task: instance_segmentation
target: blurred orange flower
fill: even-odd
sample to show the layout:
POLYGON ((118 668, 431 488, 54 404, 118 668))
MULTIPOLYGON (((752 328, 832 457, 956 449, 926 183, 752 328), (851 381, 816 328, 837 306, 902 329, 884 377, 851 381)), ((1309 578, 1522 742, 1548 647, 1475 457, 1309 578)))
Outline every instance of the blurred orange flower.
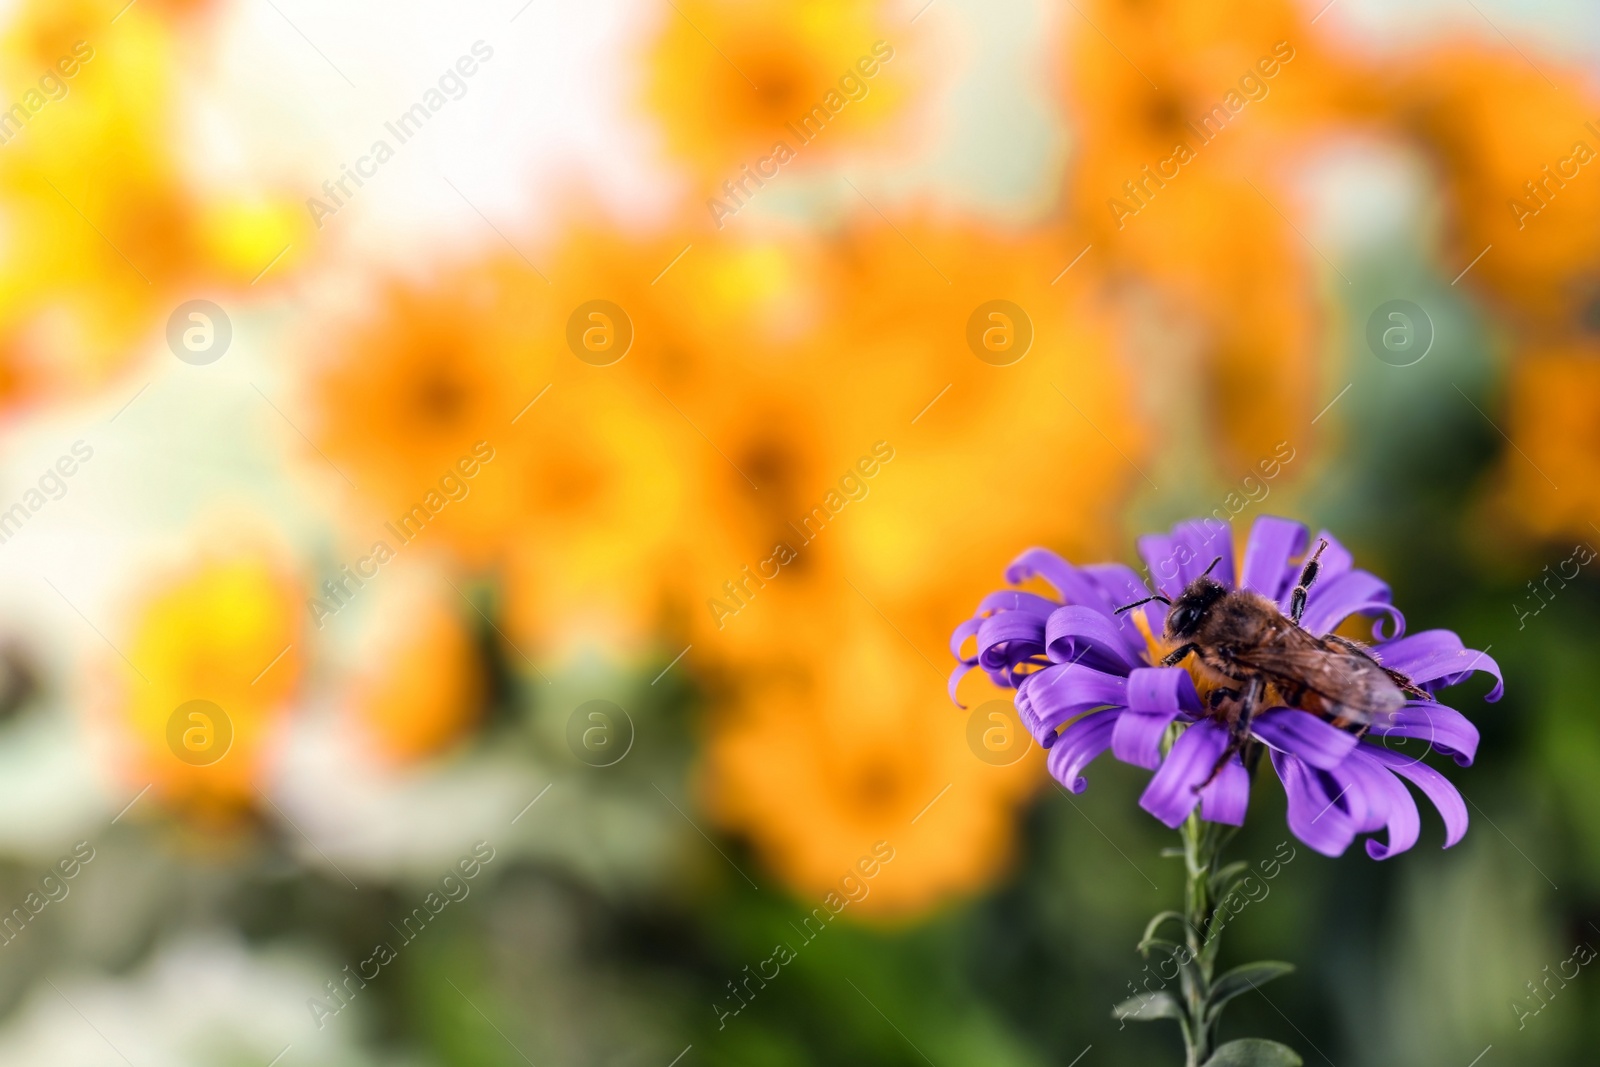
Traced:
MULTIPOLYGON (((1098 537, 1138 472, 1133 460, 1145 446, 1146 430, 1130 403, 1106 313, 1071 277, 1052 284, 1071 257, 1048 235, 1007 233, 959 219, 901 218, 894 224, 858 219, 812 261, 821 284, 819 329, 782 358, 745 362, 726 401, 686 409, 728 458, 705 453, 704 510, 720 519, 695 543, 694 588, 684 590, 698 630, 725 646, 764 652, 783 647, 788 629, 809 613, 785 609, 748 614, 719 622, 705 600, 726 595, 723 584, 770 557, 780 542, 797 551, 793 576, 772 582, 779 597, 830 572, 824 562, 847 558, 851 573, 870 573, 900 594, 948 583, 951 551, 1006 551, 1028 537, 1098 537), (1074 509, 1061 509, 1044 494, 1016 492, 1008 471, 1043 455, 1071 458, 1041 474, 1074 495, 1074 509), (1011 330, 1002 352, 983 349, 983 330, 1011 330), (862 462, 883 472, 865 474, 862 462)), ((937 646, 943 641, 937 622, 925 634, 937 646)), ((830 577, 823 596, 838 592, 830 577)))
POLYGON ((1505 431, 1517 447, 1507 450, 1501 458, 1499 511, 1513 524, 1544 539, 1572 535, 1587 539, 1600 538, 1600 429, 1600 342, 1585 338, 1519 352, 1511 364, 1508 394, 1505 406, 1505 431))
POLYGON ((1135 464, 1145 434, 1127 400, 1106 316, 1074 281, 1052 283, 1070 257, 1049 237, 989 231, 964 221, 915 218, 889 225, 857 220, 820 259, 826 327, 787 360, 766 362, 740 380, 741 403, 702 408, 694 414, 732 462, 705 461, 706 512, 718 517, 677 575, 698 659, 728 679, 729 695, 712 723, 705 786, 710 808, 726 826, 748 836, 779 873, 804 893, 822 893, 875 840, 897 849, 865 910, 903 916, 986 884, 1003 870, 1015 805, 1038 781, 1020 768, 993 768, 968 749, 965 715, 941 715, 948 625, 984 593, 986 575, 1030 540, 1104 551, 1115 534, 1119 504, 1140 477, 1135 464), (911 820, 947 784, 956 810, 911 820), (1055 491, 1019 490, 1012 472, 1025 471, 1055 491))
MULTIPOLYGON (((711 580, 704 561, 713 557, 720 568, 731 556, 718 550, 742 534, 740 504, 759 495, 743 429, 779 414, 779 395, 794 384, 788 373, 819 334, 821 267, 813 242, 794 234, 690 243, 676 231, 653 242, 628 241, 590 230, 568 242, 557 269, 557 309, 575 308, 585 296, 602 293, 622 307, 632 322, 634 345, 624 361, 609 367, 588 367, 575 357, 567 362, 579 373, 555 388, 572 390, 566 404, 582 403, 592 428, 617 421, 617 441, 625 427, 644 439, 627 468, 646 488, 612 500, 607 511, 616 517, 586 539, 583 568, 597 577, 607 567, 626 581, 609 592, 649 606, 649 619, 659 624, 690 587, 697 595, 711 580), (599 414, 609 405, 620 417, 599 414)), ((575 435, 563 427, 585 417, 575 409, 566 423, 551 412, 528 433, 575 435)), ((565 601, 581 615, 595 594, 565 601)), ((576 551, 562 551, 553 560, 574 559, 576 551)))
POLYGON ((482 712, 486 681, 468 614, 472 609, 441 580, 430 589, 410 588, 401 603, 389 602, 378 626, 382 631, 355 683, 353 706, 364 734, 379 757, 398 763, 413 762, 441 752, 473 726, 482 712))
POLYGON ((1487 292, 1524 327, 1546 336, 1593 319, 1600 299, 1600 183, 1592 172, 1600 159, 1600 101, 1582 90, 1586 76, 1542 58, 1537 69, 1520 53, 1487 49, 1477 44, 1444 45, 1402 66, 1398 110, 1406 128, 1436 155, 1451 211, 1441 271, 1452 277, 1472 263, 1463 281, 1487 292))
POLYGON ((896 856, 874 879, 858 913, 890 918, 918 913, 956 894, 970 893, 993 880, 1013 853, 1015 804, 1038 783, 1037 754, 1006 767, 986 764, 967 745, 965 717, 937 707, 945 680, 863 603, 845 601, 833 611, 830 642, 806 649, 815 659, 790 659, 745 672, 738 709, 717 718, 707 746, 706 804, 722 824, 753 839, 765 860, 800 896, 821 898, 879 841, 886 841, 896 856))
POLYGON ((550 256, 554 285, 519 261, 491 259, 448 268, 432 278, 389 281, 372 308, 319 344, 312 380, 321 446, 379 510, 361 521, 388 521, 410 535, 402 515, 418 515, 429 539, 476 569, 498 568, 506 581, 506 627, 519 648, 600 635, 624 649, 642 637, 660 616, 663 576, 671 574, 673 547, 700 536, 688 486, 711 462, 720 478, 724 461, 687 411, 710 395, 720 404, 737 400, 744 345, 765 336, 781 347, 783 333, 796 329, 792 264, 766 246, 690 249, 676 236, 630 239, 600 227, 577 231, 550 256), (459 458, 480 441, 491 456, 469 481, 450 474, 459 458), (458 483, 459 503, 448 502, 427 477, 434 470, 458 483))
POLYGON ((585 644, 604 646, 612 655, 640 653, 662 613, 661 585, 672 566, 671 546, 690 533, 693 518, 685 512, 685 482, 695 474, 674 414, 660 396, 639 394, 634 383, 600 379, 559 384, 515 430, 524 509, 509 544, 505 569, 507 628, 520 647, 552 648, 563 659, 585 644))
POLYGON ((729 0, 687 0, 674 5, 653 56, 648 91, 649 105, 663 123, 670 149, 694 167, 710 196, 726 196, 723 181, 751 192, 794 158, 813 160, 831 155, 879 129, 904 97, 904 59, 894 61, 901 41, 887 40, 880 8, 873 0, 823 0, 799 4, 768 0, 740 4, 729 0))
POLYGON ((331 461, 351 478, 368 504, 378 510, 360 516, 376 536, 385 521, 401 534, 448 546, 474 565, 491 559, 521 511, 521 474, 505 445, 518 432, 512 421, 549 381, 541 375, 552 359, 551 345, 529 328, 530 315, 547 299, 544 282, 531 274, 492 260, 447 271, 424 281, 391 279, 368 307, 359 308, 349 322, 317 327, 325 339, 314 344, 310 389, 319 418, 315 435, 331 461))
POLYGON ((1286 167, 1339 124, 1366 120, 1379 108, 1361 63, 1330 48, 1307 22, 1303 7, 1285 0, 1262 0, 1225 8, 1177 1, 1135 5, 1104 0, 1067 19, 1071 30, 1064 86, 1077 147, 1069 175, 1067 217, 1074 252, 1087 249, 1084 269, 1110 277, 1134 306, 1154 296, 1163 315, 1178 325, 1202 361, 1207 437, 1231 464, 1248 466, 1300 431, 1317 409, 1318 274, 1333 274, 1290 220, 1300 214, 1284 183, 1286 167))

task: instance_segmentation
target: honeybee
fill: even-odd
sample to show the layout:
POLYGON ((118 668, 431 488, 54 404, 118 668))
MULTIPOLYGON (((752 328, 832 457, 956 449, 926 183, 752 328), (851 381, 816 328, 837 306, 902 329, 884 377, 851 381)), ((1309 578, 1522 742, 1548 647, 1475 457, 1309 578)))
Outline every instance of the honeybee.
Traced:
POLYGON ((1230 728, 1230 741, 1202 789, 1248 741, 1251 719, 1264 703, 1307 710, 1342 728, 1355 727, 1358 735, 1400 710, 1409 699, 1433 699, 1402 673, 1385 667, 1363 645, 1336 635, 1318 636, 1300 626, 1309 588, 1316 579, 1325 538, 1304 565, 1286 616, 1274 601, 1252 590, 1228 590, 1209 576, 1220 556, 1173 601, 1160 594, 1117 608, 1117 614, 1156 599, 1170 606, 1163 636, 1177 646, 1159 662, 1161 666, 1177 666, 1192 654, 1209 670, 1237 684, 1213 688, 1208 697, 1213 712, 1230 702, 1223 715, 1230 728))

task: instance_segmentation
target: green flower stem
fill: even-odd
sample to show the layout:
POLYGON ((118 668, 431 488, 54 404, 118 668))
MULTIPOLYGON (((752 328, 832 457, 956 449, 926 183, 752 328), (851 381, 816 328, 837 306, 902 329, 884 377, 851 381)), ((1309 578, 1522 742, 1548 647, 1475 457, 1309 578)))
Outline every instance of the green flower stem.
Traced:
POLYGON ((1220 944, 1220 931, 1211 928, 1217 905, 1213 890, 1222 850, 1236 832, 1236 828, 1201 820, 1198 809, 1189 815, 1180 828, 1186 872, 1185 895, 1185 940, 1190 962, 1181 968, 1183 992, 1182 1003, 1187 1018, 1182 1020, 1186 1049, 1186 1067, 1201 1067, 1211 1055, 1215 1041, 1216 1019, 1207 1019, 1216 957, 1220 944))
MULTIPOLYGON (((1179 828, 1182 847, 1162 850, 1163 857, 1182 857, 1185 864, 1184 911, 1163 910, 1148 923, 1137 950, 1147 958, 1156 951, 1177 964, 1178 991, 1164 987, 1174 976, 1161 969, 1162 988, 1139 990, 1113 1008, 1113 1017, 1123 1021, 1177 1020, 1182 1030, 1188 1067, 1303 1067, 1303 1061, 1291 1048, 1268 1039, 1242 1038, 1217 1046, 1219 1022, 1224 1007, 1234 999, 1295 970, 1289 963, 1268 960, 1244 964, 1218 975, 1216 969, 1223 927, 1238 910, 1235 892, 1253 876, 1248 862, 1222 864, 1221 855, 1238 828, 1202 820, 1196 807, 1179 828), (1176 922, 1183 925, 1181 940, 1163 935, 1169 924, 1176 922)), ((1252 773, 1260 757, 1260 748, 1245 753, 1245 768, 1252 773)))

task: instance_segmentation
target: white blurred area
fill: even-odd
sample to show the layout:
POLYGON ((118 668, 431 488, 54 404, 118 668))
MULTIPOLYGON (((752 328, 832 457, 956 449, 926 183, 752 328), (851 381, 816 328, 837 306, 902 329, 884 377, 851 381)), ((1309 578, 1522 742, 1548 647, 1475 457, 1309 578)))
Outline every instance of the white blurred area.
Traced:
MULTIPOLYGON (((285 952, 255 953, 229 935, 187 935, 169 944, 126 980, 67 973, 36 987, 0 1038, 0 1062, 11 1064, 52 1064, 61 1067, 97 1067, 109 1063, 161 1064, 165 1067, 207 1067, 227 1063, 289 1063, 311 1067, 358 1067, 379 1062, 362 1051, 363 1021, 358 1001, 318 1030, 301 1001, 342 965, 313 957, 294 958, 285 952)), ((406 1067, 415 1061, 385 1056, 384 1064, 406 1067)))

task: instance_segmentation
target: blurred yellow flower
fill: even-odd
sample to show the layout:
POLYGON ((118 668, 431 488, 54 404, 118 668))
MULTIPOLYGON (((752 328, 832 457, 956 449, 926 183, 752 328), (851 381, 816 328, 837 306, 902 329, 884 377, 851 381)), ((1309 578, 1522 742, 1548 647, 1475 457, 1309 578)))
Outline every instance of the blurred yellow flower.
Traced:
POLYGON ((248 195, 222 195, 201 204, 195 221, 196 239, 203 260, 213 268, 216 282, 234 288, 248 287, 259 277, 267 282, 290 273, 309 243, 310 224, 302 205, 285 196, 255 193, 248 195))
POLYGON ((130 783, 153 782, 157 796, 199 815, 222 815, 251 805, 271 759, 276 736, 299 684, 302 667, 303 591, 274 558, 252 553, 203 558, 151 589, 136 609, 125 651, 135 671, 114 664, 124 685, 114 716, 132 736, 125 772, 130 783))
MULTIPOLYGON (((17 95, 0 101, 0 222, 7 235, 0 269, 0 402, 97 386, 134 355, 152 327, 196 289, 243 289, 309 225, 284 194, 264 189, 202 191, 184 174, 175 137, 180 101, 177 75, 183 43, 153 4, 103 0, 28 0, 0 39, 0 71, 17 95)), ((276 267, 280 277, 294 260, 291 255, 276 267)))

